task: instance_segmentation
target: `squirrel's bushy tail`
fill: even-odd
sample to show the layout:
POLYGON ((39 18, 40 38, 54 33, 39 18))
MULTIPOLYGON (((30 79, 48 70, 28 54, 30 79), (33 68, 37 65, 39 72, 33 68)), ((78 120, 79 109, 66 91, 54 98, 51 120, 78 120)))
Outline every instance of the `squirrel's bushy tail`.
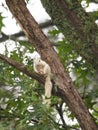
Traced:
POLYGON ((51 103, 51 99, 50 99, 52 91, 52 83, 50 77, 51 76, 47 76, 45 82, 45 103, 47 107, 49 107, 51 103))

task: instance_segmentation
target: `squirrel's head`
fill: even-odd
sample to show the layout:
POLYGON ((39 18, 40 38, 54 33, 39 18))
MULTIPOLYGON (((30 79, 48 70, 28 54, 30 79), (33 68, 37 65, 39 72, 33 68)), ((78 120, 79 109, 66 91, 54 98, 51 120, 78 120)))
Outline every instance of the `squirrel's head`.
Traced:
POLYGON ((39 64, 41 61, 41 59, 36 57, 36 58, 33 59, 33 61, 35 64, 39 64))

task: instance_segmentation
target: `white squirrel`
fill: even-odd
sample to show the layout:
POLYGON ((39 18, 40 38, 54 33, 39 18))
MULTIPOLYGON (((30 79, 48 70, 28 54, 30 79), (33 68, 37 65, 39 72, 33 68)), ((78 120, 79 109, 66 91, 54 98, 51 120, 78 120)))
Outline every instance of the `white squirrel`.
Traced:
POLYGON ((51 75, 51 71, 50 67, 45 61, 41 60, 42 59, 37 57, 35 58, 34 59, 34 71, 39 74, 41 74, 45 76, 45 103, 47 107, 49 107, 51 102, 49 98, 51 97, 52 87, 51 77, 50 79, 51 75))

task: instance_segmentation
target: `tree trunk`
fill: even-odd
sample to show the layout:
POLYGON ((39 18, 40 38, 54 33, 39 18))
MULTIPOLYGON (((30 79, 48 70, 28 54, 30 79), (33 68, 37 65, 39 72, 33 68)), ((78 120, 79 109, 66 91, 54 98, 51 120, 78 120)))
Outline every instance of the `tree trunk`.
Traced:
POLYGON ((98 72, 98 43, 97 45, 98 39, 98 27, 95 23, 95 21, 94 17, 85 12, 83 8, 82 8, 80 3, 78 0, 72 1, 74 0, 41 0, 41 1, 45 8, 47 12, 51 17, 53 22, 64 35, 68 41, 69 42, 70 42, 74 50, 79 54, 89 63, 93 66, 93 68, 97 70, 98 72))
POLYGON ((66 103, 69 107, 72 112, 73 112, 79 123, 81 128, 84 130, 97 130, 98 128, 94 121, 92 120, 88 111, 86 107, 78 93, 73 84, 69 76, 66 72, 60 60, 57 55, 57 54, 51 45, 50 41, 47 38, 40 29, 38 25, 26 7, 24 0, 6 0, 6 2, 10 10, 21 26, 23 30, 29 39, 31 43, 36 49, 40 54, 42 57, 42 59, 46 61, 50 66, 55 79, 55 81, 58 86, 58 91, 59 95, 66 103))

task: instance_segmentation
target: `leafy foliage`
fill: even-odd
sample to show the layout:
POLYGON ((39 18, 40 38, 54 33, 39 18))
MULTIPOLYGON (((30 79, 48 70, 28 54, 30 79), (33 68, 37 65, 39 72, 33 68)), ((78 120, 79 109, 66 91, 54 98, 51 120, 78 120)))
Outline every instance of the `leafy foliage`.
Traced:
POLYGON ((0 13, 0 32, 3 26, 4 26, 3 21, 2 23, 4 16, 3 18, 2 13, 0 13))

